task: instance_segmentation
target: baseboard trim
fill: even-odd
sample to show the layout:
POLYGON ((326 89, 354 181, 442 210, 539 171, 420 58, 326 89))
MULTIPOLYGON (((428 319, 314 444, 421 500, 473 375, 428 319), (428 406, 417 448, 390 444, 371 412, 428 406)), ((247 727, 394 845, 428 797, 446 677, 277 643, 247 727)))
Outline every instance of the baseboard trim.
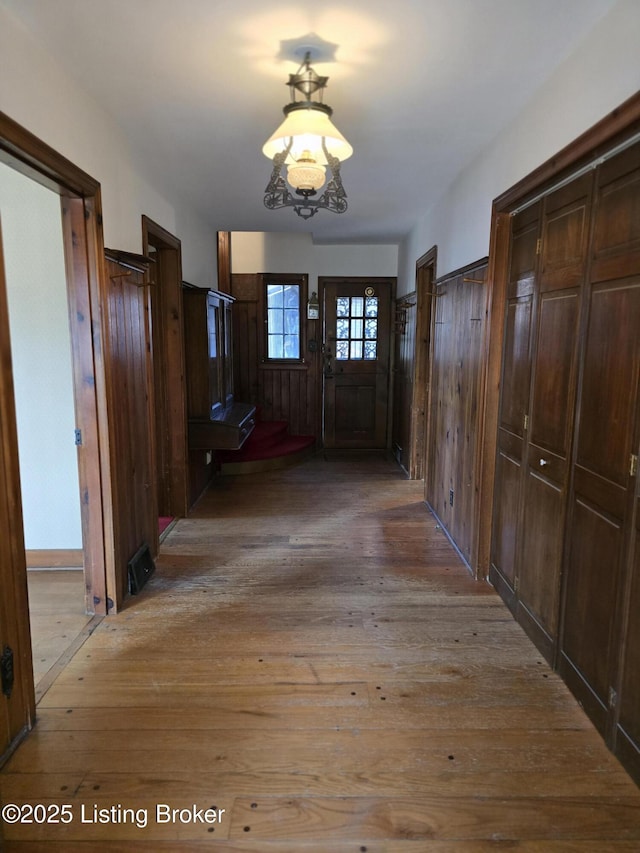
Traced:
POLYGON ((38 550, 26 550, 26 562, 27 568, 74 568, 78 567, 82 568, 84 564, 82 549, 40 549, 38 550))

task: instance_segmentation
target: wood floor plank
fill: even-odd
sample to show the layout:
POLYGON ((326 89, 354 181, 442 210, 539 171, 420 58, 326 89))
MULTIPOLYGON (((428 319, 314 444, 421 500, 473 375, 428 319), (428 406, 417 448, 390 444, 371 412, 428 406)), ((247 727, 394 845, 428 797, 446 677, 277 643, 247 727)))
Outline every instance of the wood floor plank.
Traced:
MULTIPOLYGON (((514 729, 551 731, 565 729, 592 729, 592 725, 577 704, 568 707, 563 700, 537 705, 530 703, 525 704, 447 703, 445 714, 441 703, 394 703, 364 706, 351 704, 317 705, 289 705, 267 711, 257 711, 254 700, 242 702, 236 693, 237 702, 217 704, 204 714, 197 708, 157 708, 151 714, 147 708, 133 707, 124 715, 116 715, 108 708, 87 709, 75 708, 71 715, 63 708, 43 708, 39 713, 38 731, 117 731, 130 729, 155 731, 174 730, 197 731, 211 729, 239 729, 270 730, 276 728, 312 730, 317 729, 337 729, 392 730, 415 729, 427 731, 451 728, 458 730, 495 729, 503 725, 505 712, 508 708, 510 726, 514 729)), ((370 685, 369 690, 377 691, 377 686, 370 685)))
MULTIPOLYGON (((601 841, 527 841, 499 840, 447 841, 429 840, 426 848, 424 840, 405 839, 401 841, 369 841, 365 844, 349 841, 285 841, 249 840, 243 839, 239 841, 182 841, 178 844, 161 840, 153 841, 136 840, 135 850, 142 853, 160 851, 167 853, 181 853, 187 851, 209 850, 218 853, 229 851, 236 853, 494 853, 501 850, 515 851, 519 853, 637 853, 638 847, 636 842, 609 840, 604 847, 601 841)), ((132 849, 130 842, 108 841, 103 840, 99 842, 66 841, 63 848, 57 848, 63 853, 130 853, 132 849)), ((7 853, 52 853, 53 848, 50 842, 14 842, 6 844, 7 853)))
POLYGON ((590 804, 567 799, 524 798, 517 800, 442 798, 388 799, 368 798, 260 799, 256 801, 238 798, 234 807, 230 829, 230 838, 240 838, 245 831, 269 839, 289 837, 315 839, 335 837, 363 841, 374 839, 479 839, 508 840, 516 837, 557 840, 567 837, 596 840, 601 839, 640 840, 640 810, 635 800, 619 802, 600 800, 597 809, 590 804))
POLYGON ((72 804, 76 818, 70 826, 14 824, 6 828, 8 851, 100 853, 206 850, 263 853, 480 853, 504 849, 532 853, 636 853, 640 848, 640 792, 610 753, 560 679, 550 670, 489 585, 473 581, 422 502, 422 484, 406 480, 395 464, 379 454, 322 454, 297 468, 265 475, 219 479, 187 519, 179 521, 164 541, 154 577, 118 616, 105 618, 58 673, 38 706, 38 725, 0 772, 0 795, 6 803, 72 804), (159 802, 174 808, 224 808, 226 818, 215 828, 198 823, 81 823, 80 809, 138 808, 151 815, 159 802))

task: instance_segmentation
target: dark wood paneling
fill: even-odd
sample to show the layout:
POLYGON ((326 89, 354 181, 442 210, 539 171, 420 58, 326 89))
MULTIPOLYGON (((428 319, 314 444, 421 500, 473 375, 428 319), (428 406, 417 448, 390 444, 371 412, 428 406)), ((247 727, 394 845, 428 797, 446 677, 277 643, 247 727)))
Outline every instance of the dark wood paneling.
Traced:
POLYGON ((396 302, 395 343, 392 442, 393 451, 400 465, 409 473, 411 464, 411 442, 414 371, 416 351, 417 296, 415 292, 399 298, 396 302))
POLYGON ((106 317, 110 394, 110 429, 113 452, 112 471, 116 568, 114 606, 119 607, 128 593, 127 563, 145 542, 152 548, 157 536, 157 505, 150 437, 154 425, 149 294, 144 272, 108 259, 106 263, 107 269, 106 317))
POLYGON ((474 561, 477 502, 476 497, 478 471, 476 454, 479 412, 481 408, 481 367, 487 292, 485 285, 486 263, 481 263, 437 282, 431 384, 432 407, 430 432, 429 469, 425 481, 425 497, 470 566, 474 561))
POLYGON ((150 293, 152 309, 152 344, 155 404, 155 432, 153 437, 156 450, 156 471, 158 506, 160 515, 182 517, 187 513, 187 438, 183 323, 181 241, 149 218, 142 216, 143 251, 147 253, 154 248, 155 262, 148 272, 148 280, 153 283, 150 293))
MULTIPOLYGON (((260 360, 261 345, 259 339, 262 332, 260 325, 261 310, 259 300, 261 295, 260 274, 232 274, 232 293, 236 300, 233 309, 234 379, 236 399, 251 403, 259 407, 259 415, 262 420, 287 420, 291 434, 313 435, 320 439, 320 399, 319 376, 321 360, 320 346, 321 320, 305 320, 305 341, 315 340, 318 344, 318 352, 311 352, 308 348, 304 354, 304 364, 294 366, 262 364, 260 360)), ((306 315, 306 304, 300 308, 306 315)))

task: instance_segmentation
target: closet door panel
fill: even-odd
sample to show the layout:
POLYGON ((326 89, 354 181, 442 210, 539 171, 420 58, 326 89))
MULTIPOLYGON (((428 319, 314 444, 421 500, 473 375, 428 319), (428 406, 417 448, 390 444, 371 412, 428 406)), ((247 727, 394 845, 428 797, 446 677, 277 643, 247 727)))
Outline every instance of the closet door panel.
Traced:
POLYGON ((600 167, 600 191, 598 201, 598 215, 594 231, 592 268, 593 280, 606 280, 640 275, 640 142, 600 167))
POLYGON ((528 404, 528 393, 530 373, 530 344, 532 296, 509 300, 507 308, 500 421, 499 425, 494 516, 494 531, 492 551, 492 567, 513 587, 516 569, 517 534, 521 491, 522 468, 525 434, 524 422, 528 404))
POLYGON ((519 517, 521 508, 522 474, 526 434, 525 418, 528 411, 531 368, 531 334, 536 272, 538 256, 539 221, 541 206, 540 201, 513 217, 512 224, 511 253, 505 319, 496 471, 490 577, 509 606, 513 606, 513 588, 515 583, 519 517))
POLYGON ((500 485, 496 495, 496 501, 494 509, 494 527, 492 565, 513 587, 515 575, 515 562, 517 527, 521 472, 521 466, 519 458, 515 458, 500 447, 498 454, 496 475, 500 485))
POLYGON ((562 560, 564 507, 564 492, 559 486, 530 469, 527 477, 525 503, 525 518, 522 534, 522 558, 520 562, 518 591, 520 607, 526 608, 528 616, 545 632, 547 643, 540 637, 535 638, 550 659, 553 649, 552 643, 557 634, 558 618, 560 570, 562 560))
POLYGON ((566 612, 562 646, 562 659, 561 672, 567 676, 570 686, 576 687, 576 677, 583 681, 587 689, 586 694, 578 688, 579 695, 598 729, 604 733, 609 699, 609 673, 614 615, 620 571, 620 561, 623 541, 621 524, 579 496, 573 508, 571 527, 569 533, 571 548, 567 569, 566 612))
POLYGON ((563 553, 564 526, 575 377, 579 305, 579 292, 573 290, 541 295, 540 304, 526 471, 518 588, 520 606, 524 609, 525 627, 548 659, 552 659, 559 618, 560 575, 563 553))
POLYGON ((640 362, 640 280, 626 280, 595 284, 592 293, 587 345, 584 361, 584 373, 577 458, 577 465, 626 490, 628 479, 632 436, 631 431, 635 410, 635 390, 640 362))
POLYGON ((518 616, 524 628, 550 662, 554 660, 559 621, 561 568, 563 557, 569 463, 572 442, 581 297, 587 260, 593 175, 587 174, 552 193, 544 200, 543 211, 539 283, 529 416, 527 459, 524 468, 524 497, 518 558, 518 616))
MULTIPOLYGON (((579 312, 579 291, 571 290, 542 295, 540 301, 536 359, 531 408, 530 441, 540 449, 546 449, 565 460, 569 452, 572 422, 579 312)), ((564 477, 553 468, 555 481, 559 481, 564 477)))
POLYGON ((543 222, 542 251, 540 278, 540 291, 544 292, 570 288, 580 287, 583 280, 589 235, 591 196, 593 181, 593 174, 587 174, 573 181, 547 197, 543 222))
POLYGON ((569 681, 587 706, 596 725, 604 732, 613 678, 614 657, 612 644, 619 619, 617 604, 625 555, 623 531, 628 500, 629 470, 640 351, 640 283, 625 282, 601 283, 593 287, 584 360, 572 507, 565 601, 564 632, 562 644, 561 670, 569 679, 576 674, 583 683, 569 681))
POLYGON ((524 433, 524 417, 528 409, 528 401, 530 366, 530 338, 532 303, 532 296, 526 296, 517 299, 509 300, 507 307, 501 411, 500 416, 500 428, 522 438, 524 433))
POLYGON ((636 778, 640 778, 640 600, 640 497, 636 496, 633 569, 630 587, 630 595, 627 612, 627 633, 623 661, 620 688, 618 731, 616 741, 616 751, 625 765, 630 768, 636 778))
POLYGON ((588 315, 582 360, 582 375, 577 422, 574 481, 570 505, 571 521, 568 535, 566 583, 560 669, 602 732, 606 732, 616 700, 616 674, 622 632, 630 537, 631 482, 630 465, 634 437, 640 364, 640 268, 636 270, 640 231, 640 146, 636 146, 600 167, 594 221, 588 315))

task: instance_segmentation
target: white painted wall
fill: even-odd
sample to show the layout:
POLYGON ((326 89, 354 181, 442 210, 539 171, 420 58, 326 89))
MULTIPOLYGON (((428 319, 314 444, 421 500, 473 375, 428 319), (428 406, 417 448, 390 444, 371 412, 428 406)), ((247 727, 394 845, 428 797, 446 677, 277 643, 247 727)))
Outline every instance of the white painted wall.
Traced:
POLYGON ((0 5, 0 109, 101 183, 105 246, 139 253, 142 247, 141 215, 145 214, 182 240, 183 275, 185 279, 201 286, 215 286, 217 281, 216 234, 197 213, 170 199, 170 194, 146 173, 145 164, 136 159, 118 125, 58 64, 4 6, 0 5))
POLYGON ((301 234, 270 232, 233 232, 231 238, 232 273, 254 273, 258 272, 309 274, 309 291, 316 290, 318 276, 397 276, 398 247, 394 245, 314 245, 310 234, 301 234))
POLYGON ((77 452, 74 442, 74 413, 72 368, 60 204, 59 196, 0 163, 0 223, 4 250, 12 350, 26 549, 82 549, 77 452))
POLYGON ((511 125, 500 133, 484 152, 462 171, 443 198, 419 220, 400 248, 398 293, 411 292, 415 287, 415 261, 435 244, 438 248, 437 274, 442 275, 488 255, 492 201, 640 89, 640 0, 620 0, 574 52, 552 75, 511 125))

